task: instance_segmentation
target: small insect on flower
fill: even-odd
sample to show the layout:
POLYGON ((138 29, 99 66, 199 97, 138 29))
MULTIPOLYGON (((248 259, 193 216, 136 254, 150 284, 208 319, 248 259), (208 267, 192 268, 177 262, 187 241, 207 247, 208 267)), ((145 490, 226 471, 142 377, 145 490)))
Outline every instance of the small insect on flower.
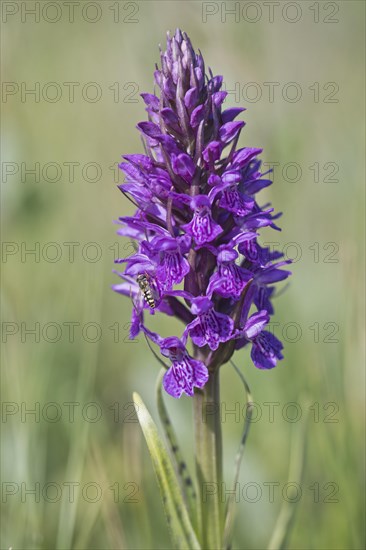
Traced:
POLYGON ((139 274, 136 279, 139 286, 142 292, 147 303, 152 310, 156 307, 156 304, 154 296, 154 292, 149 282, 150 278, 148 274, 144 273, 145 274, 139 274))

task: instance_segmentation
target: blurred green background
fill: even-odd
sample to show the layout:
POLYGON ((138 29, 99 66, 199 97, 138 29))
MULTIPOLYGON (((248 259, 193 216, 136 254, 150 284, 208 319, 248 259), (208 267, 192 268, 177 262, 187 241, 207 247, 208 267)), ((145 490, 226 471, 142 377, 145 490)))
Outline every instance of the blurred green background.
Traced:
MULTIPOLYGON (((364 2, 279 2, 271 17, 269 3, 255 2, 108 2, 39 2, 39 16, 27 13, 35 2, 2 2, 2 253, 2 549, 170 548, 170 544, 154 473, 131 403, 132 391, 138 390, 156 418, 154 387, 159 367, 142 338, 128 342, 131 303, 109 289, 118 280, 112 273, 114 257, 132 253, 131 245, 115 235, 114 220, 133 211, 115 186, 123 177, 114 169, 122 154, 143 151, 135 124, 146 117, 139 93, 153 90, 153 70, 167 29, 183 28, 215 74, 223 74, 229 94, 227 105, 247 107, 240 145, 264 147, 263 162, 275 163, 275 184, 260 197, 285 214, 280 221, 283 233, 263 232, 262 242, 273 242, 295 260, 289 287, 276 303, 275 333, 285 340, 285 360, 269 373, 255 370, 246 350, 238 353, 235 362, 245 373, 257 404, 258 418, 252 428, 243 460, 234 548, 263 549, 267 545, 286 495, 291 438, 308 414, 306 464, 289 549, 358 549, 364 547, 364 486, 363 253, 364 53, 364 2), (274 498, 269 498, 269 483, 275 483, 274 498)), ((225 469, 228 489, 243 420, 244 393, 231 366, 222 368, 222 387, 225 469)), ((190 399, 166 399, 188 460, 192 464, 192 423, 190 399)), ((181 325, 157 315, 150 324, 166 336, 181 333, 181 325)))

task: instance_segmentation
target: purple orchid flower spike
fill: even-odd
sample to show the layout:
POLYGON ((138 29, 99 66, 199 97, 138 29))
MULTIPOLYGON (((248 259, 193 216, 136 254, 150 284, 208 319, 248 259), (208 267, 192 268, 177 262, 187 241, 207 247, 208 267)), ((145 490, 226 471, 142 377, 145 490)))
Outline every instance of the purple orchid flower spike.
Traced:
POLYGON ((221 365, 229 361, 235 350, 250 344, 252 362, 259 368, 273 368, 281 357, 282 344, 264 328, 274 311, 272 303, 275 285, 290 276, 280 253, 261 246, 259 241, 261 228, 279 230, 275 222, 279 216, 269 205, 259 206, 257 194, 270 185, 269 172, 262 172, 259 156, 263 149, 248 147, 239 148, 238 144, 245 122, 236 119, 245 109, 224 107, 227 95, 222 89, 223 77, 207 73, 202 55, 195 51, 187 35, 178 29, 174 36, 168 35, 166 51, 161 51, 161 64, 154 73, 156 93, 142 93, 148 119, 136 125, 144 143, 145 153, 125 155, 120 166, 125 175, 125 182, 118 187, 137 207, 135 215, 120 217, 118 234, 137 241, 136 253, 115 262, 123 266, 122 283, 113 286, 115 291, 130 298, 133 303, 131 338, 142 330, 172 362, 164 378, 164 387, 171 396, 179 397, 184 393, 190 396, 204 386, 221 365), (162 337, 145 327, 146 312, 171 315, 184 323, 181 336, 162 337), (258 310, 248 317, 251 308, 258 310), (143 288, 139 287, 138 281, 143 281, 143 288), (193 350, 191 356, 186 348, 193 350))

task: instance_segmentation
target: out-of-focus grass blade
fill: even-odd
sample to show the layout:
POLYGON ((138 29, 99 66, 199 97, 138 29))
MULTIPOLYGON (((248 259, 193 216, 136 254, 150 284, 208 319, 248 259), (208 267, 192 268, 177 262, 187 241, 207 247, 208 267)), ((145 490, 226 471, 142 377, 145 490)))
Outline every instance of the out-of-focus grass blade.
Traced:
POLYGON ((183 496, 184 496, 190 518, 195 529, 197 530, 197 495, 194 484, 179 446, 177 438, 163 399, 162 384, 162 380, 165 372, 162 368, 158 376, 156 389, 157 395, 157 404, 159 415, 170 451, 173 464, 175 468, 183 496))
POLYGON ((169 456, 164 444, 159 435, 157 428, 140 396, 134 392, 133 399, 137 415, 146 440, 153 464, 160 490, 174 548, 181 549, 199 550, 200 546, 195 532, 192 526, 176 474, 169 456))
MULTIPOLYGON (((88 453, 88 444, 90 422, 81 422, 72 424, 73 428, 69 430, 70 449, 68 455, 64 478, 81 480, 85 465, 85 458, 88 453)), ((77 512, 81 499, 80 487, 76 486, 75 498, 71 501, 62 498, 58 526, 57 537, 55 545, 56 549, 73 548, 74 540, 77 529, 77 512)), ((92 394, 95 382, 95 377, 98 361, 98 353, 96 348, 84 346, 78 367, 78 379, 75 391, 74 402, 79 403, 85 403, 92 394)), ((99 319, 101 310, 103 281, 102 271, 98 270, 99 276, 92 276, 87 270, 85 275, 84 294, 84 313, 83 326, 90 319, 99 319), (89 300, 92 294, 94 300, 89 300)))
POLYGON ((236 485, 238 481, 243 454, 245 445, 249 432, 253 409, 252 405, 253 401, 250 389, 243 375, 233 362, 231 361, 232 364, 239 376, 245 388, 247 407, 241 440, 236 456, 234 466, 234 476, 232 490, 227 505, 223 541, 223 547, 225 550, 230 548, 234 524, 236 503, 235 496, 236 485))
MULTIPOLYGON (((306 411, 306 414, 300 426, 293 427, 289 473, 288 481, 295 482, 301 486, 303 479, 306 448, 306 441, 308 417, 309 404, 305 398, 301 404, 301 410, 306 411)), ((296 502, 291 502, 288 498, 283 504, 267 550, 283 550, 287 544, 293 523, 296 506, 296 502)))
MULTIPOLYGON (((117 548, 121 550, 128 548, 124 527, 123 527, 117 504, 114 502, 111 491, 105 491, 105 492, 101 506, 101 512, 105 525, 107 536, 108 536, 111 548, 117 548)), ((106 487, 109 485, 108 477, 101 450, 99 446, 94 442, 92 446, 92 451, 91 456, 94 475, 93 479, 96 479, 101 486, 106 487)), ((84 547, 79 543, 79 548, 84 547)), ((88 544, 84 544, 85 549, 88 544)))

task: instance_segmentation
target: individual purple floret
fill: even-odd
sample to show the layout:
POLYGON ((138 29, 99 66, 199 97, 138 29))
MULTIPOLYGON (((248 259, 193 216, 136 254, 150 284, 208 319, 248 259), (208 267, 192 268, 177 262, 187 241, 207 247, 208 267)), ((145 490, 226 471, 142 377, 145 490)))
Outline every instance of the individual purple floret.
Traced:
POLYGON ((184 342, 177 337, 173 337, 163 338, 157 334, 143 327, 145 334, 156 344, 160 347, 160 351, 163 356, 169 358, 171 365, 165 374, 163 380, 163 385, 165 390, 174 397, 179 398, 184 392, 191 397, 194 393, 194 387, 201 388, 206 384, 209 376, 208 370, 205 364, 201 361, 192 358, 187 351, 184 342))
POLYGON ((271 369, 282 356, 282 344, 265 328, 273 312, 274 284, 288 277, 291 272, 281 269, 288 262, 278 261, 282 255, 259 245, 259 229, 266 226, 279 231, 275 221, 278 217, 268 205, 261 207, 257 202, 256 193, 272 184, 267 172, 261 173, 260 148, 238 148, 238 141, 245 122, 235 120, 244 108, 223 108, 227 93, 221 90, 223 78, 206 71, 202 54, 195 52, 187 35, 178 29, 173 38, 168 34, 166 51, 161 53, 161 67, 155 70, 155 94, 142 93, 149 119, 136 125, 144 141, 145 154, 126 155, 120 166, 125 175, 125 182, 118 188, 138 207, 133 217, 120 217, 118 234, 134 240, 137 246, 135 254, 115 261, 124 266, 124 271, 117 272, 123 281, 113 287, 117 292, 131 298, 133 304, 130 337, 134 338, 141 330, 171 362, 163 381, 165 391, 177 399, 183 392, 192 397, 195 388, 202 388, 213 371, 229 360, 236 349, 251 345, 251 359, 258 369, 271 369), (146 311, 174 316, 184 323, 181 336, 163 337, 149 330, 145 324, 144 315, 146 311), (148 301, 146 297, 146 284, 149 289, 148 301), (144 279, 144 288, 138 285, 144 279))

